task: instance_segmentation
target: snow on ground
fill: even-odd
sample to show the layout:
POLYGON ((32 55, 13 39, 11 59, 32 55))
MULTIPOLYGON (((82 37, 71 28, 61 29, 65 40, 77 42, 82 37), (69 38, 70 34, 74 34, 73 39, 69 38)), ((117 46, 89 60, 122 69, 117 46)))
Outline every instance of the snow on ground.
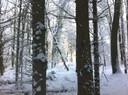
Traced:
MULTIPOLYGON (((67 70, 63 68, 65 67, 61 64, 62 65, 58 65, 56 68, 52 69, 49 69, 47 72, 47 95, 77 95, 77 77, 76 75, 75 68, 74 64, 68 64, 70 70, 69 71, 65 71, 67 70)), ((101 95, 128 95, 128 74, 121 73, 117 74, 111 74, 111 66, 106 66, 103 70, 103 66, 100 67, 101 85, 101 95)), ((0 92, 4 90, 13 91, 13 93, 15 89, 14 88, 15 85, 13 83, 15 79, 15 73, 13 69, 8 69, 4 74, 3 76, 0 76, 0 92), (6 80, 6 84, 5 82, 6 80)), ((23 84, 23 91, 26 92, 31 92, 31 84, 26 82, 26 83, 23 84)), ((26 76, 25 79, 27 81, 31 80, 29 79, 31 78, 26 76)), ((123 73, 123 66, 121 66, 121 69, 123 73)), ((2 95, 1 93, 0 95, 2 95)), ((31 95, 30 93, 29 95, 31 95)))
MULTIPOLYGON (((56 78, 52 81, 51 82, 48 78, 47 82, 47 86, 48 84, 47 89, 48 93, 46 94, 49 95, 76 95, 77 88, 77 84, 76 75, 75 68, 73 64, 69 64, 69 71, 65 70, 63 65, 60 65, 53 69, 47 72, 55 71, 53 72, 55 72, 55 76, 56 78), (53 94, 53 91, 57 93, 55 93, 53 94), (62 93, 59 93, 60 92, 62 93)), ((48 74, 49 76, 49 73, 48 74)))
POLYGON ((111 74, 112 70, 111 72, 111 66, 107 66, 105 69, 105 76, 102 72, 101 75, 101 95, 128 95, 128 74, 124 74, 124 68, 122 64, 121 69, 122 73, 115 74, 111 74), (105 77, 106 74, 107 80, 105 77))

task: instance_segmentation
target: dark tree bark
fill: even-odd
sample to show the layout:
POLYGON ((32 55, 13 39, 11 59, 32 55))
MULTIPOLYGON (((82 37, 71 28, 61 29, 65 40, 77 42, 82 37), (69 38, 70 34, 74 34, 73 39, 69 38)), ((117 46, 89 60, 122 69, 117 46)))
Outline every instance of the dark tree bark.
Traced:
POLYGON ((114 10, 114 14, 112 26, 111 37, 111 58, 112 70, 113 74, 119 72, 120 72, 120 70, 118 58, 118 54, 117 41, 117 37, 119 29, 119 20, 120 14, 121 0, 115 0, 114 10))
POLYGON ((45 0, 32 0, 32 16, 33 22, 32 20, 33 34, 33 95, 46 95, 46 76, 47 62, 45 52, 45 31, 46 33, 45 24, 45 0))
POLYGON ((93 0, 93 19, 94 17, 93 23, 93 27, 94 35, 93 33, 94 37, 94 42, 93 40, 94 46, 94 73, 95 87, 95 95, 100 95, 100 83, 99 70, 99 55, 98 42, 98 27, 97 18, 98 20, 97 15, 97 0, 93 0))
MULTIPOLYGON (((0 75, 3 75, 4 71, 3 56, 3 44, 4 46, 3 41, 3 33, 4 29, 0 24, 0 75)), ((2 14, 1 11, 2 5, 0 0, 0 19, 2 14)))
POLYGON ((0 75, 3 75, 4 71, 3 56, 3 40, 2 42, 3 34, 2 36, 3 32, 3 29, 0 25, 0 75))
POLYGON ((90 51, 91 47, 90 41, 89 28, 89 22, 88 5, 88 0, 76 0, 76 26, 77 30, 76 47, 76 69, 77 73, 78 87, 78 95, 93 95, 94 93, 93 76, 92 64, 91 55, 91 49, 90 51))

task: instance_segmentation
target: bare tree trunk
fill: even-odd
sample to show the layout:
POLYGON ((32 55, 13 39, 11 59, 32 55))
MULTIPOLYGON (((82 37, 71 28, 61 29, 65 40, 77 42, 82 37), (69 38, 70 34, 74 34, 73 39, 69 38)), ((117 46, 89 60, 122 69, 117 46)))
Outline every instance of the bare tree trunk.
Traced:
POLYGON ((94 41, 93 39, 94 47, 94 73, 95 87, 95 95, 100 95, 100 82, 99 69, 99 52, 98 39, 98 23, 97 19, 98 21, 97 14, 97 0, 93 0, 93 20, 94 18, 93 23, 93 27, 94 35, 93 33, 94 37, 94 41))
POLYGON ((119 29, 119 20, 120 14, 121 0, 115 0, 114 12, 114 16, 112 25, 111 38, 111 60, 112 70, 113 74, 119 72, 121 72, 119 65, 118 56, 117 39, 117 37, 119 29))
POLYGON ((91 56, 91 49, 90 49, 91 47, 89 31, 89 17, 88 4, 88 0, 76 0, 76 25, 77 31, 76 35, 77 33, 76 42, 76 68, 77 74, 78 86, 78 90, 77 94, 80 95, 94 95, 94 91, 93 78, 93 70, 91 56))
POLYGON ((3 32, 3 29, 0 25, 0 75, 3 75, 4 71, 3 56, 3 40, 2 42, 3 34, 2 36, 3 32))
POLYGON ((125 34, 124 29, 124 25, 123 21, 124 23, 123 18, 121 15, 121 29, 119 31, 119 42, 120 50, 121 64, 123 64, 125 69, 124 70, 125 73, 127 73, 127 69, 126 58, 125 45, 125 34))
POLYGON ((122 31, 119 31, 123 33, 121 33, 122 35, 121 36, 122 42, 121 40, 122 46, 121 45, 122 57, 122 65, 123 63, 125 68, 124 72, 127 73, 127 69, 126 58, 125 45, 125 36, 124 23, 124 17, 123 19, 124 12, 123 7, 124 9, 123 5, 124 7, 123 2, 125 0, 122 0, 121 5, 121 29, 120 30, 122 31))
POLYGON ((22 7, 21 9, 22 4, 22 0, 19 1, 20 5, 19 3, 20 7, 19 5, 19 13, 18 24, 17 37, 17 42, 16 40, 17 44, 17 45, 16 49, 17 47, 16 52, 16 65, 15 63, 16 67, 15 66, 16 70, 16 74, 15 78, 16 84, 16 89, 18 89, 19 85, 18 86, 19 78, 19 55, 20 57, 19 53, 20 55, 19 49, 20 51, 20 32, 21 24, 20 26, 21 22, 21 13, 22 7))
POLYGON ((122 45, 122 32, 120 28, 119 33, 119 47, 121 60, 121 64, 123 64, 123 58, 122 45))
MULTIPOLYGON (((12 63, 12 67, 14 67, 15 61, 15 56, 16 56, 14 52, 16 47, 15 48, 16 40, 16 19, 14 19, 14 21, 13 26, 14 26, 13 30, 13 34, 12 47, 12 51, 11 55, 12 59, 11 57, 12 63)), ((16 16, 16 9, 14 9, 14 16, 16 16)), ((17 2, 17 1, 16 0, 16 2, 17 2)))
MULTIPOLYGON (((0 75, 3 75, 4 71, 3 56, 3 44, 4 46, 3 41, 3 33, 4 29, 0 24, 0 75)), ((2 14, 1 12, 2 6, 1 1, 0 0, 0 19, 2 14)))
POLYGON ((23 61, 24 51, 24 40, 26 28, 26 24, 25 21, 26 23, 25 19, 26 21, 27 8, 26 6, 26 8, 24 7, 22 19, 21 18, 22 22, 21 21, 22 25, 22 29, 21 33, 22 31, 21 36, 21 43, 19 44, 21 44, 20 48, 21 46, 20 53, 19 62, 21 75, 20 85, 22 86, 23 76, 23 66, 24 62, 23 64, 24 59, 23 61))
POLYGON ((45 40, 46 36, 45 35, 46 31, 45 24, 45 0, 33 0, 31 1, 32 7, 32 20, 33 36, 33 45, 32 43, 33 47, 32 46, 33 50, 33 80, 32 84, 33 88, 33 95, 46 95, 46 76, 47 62, 45 50, 45 40))

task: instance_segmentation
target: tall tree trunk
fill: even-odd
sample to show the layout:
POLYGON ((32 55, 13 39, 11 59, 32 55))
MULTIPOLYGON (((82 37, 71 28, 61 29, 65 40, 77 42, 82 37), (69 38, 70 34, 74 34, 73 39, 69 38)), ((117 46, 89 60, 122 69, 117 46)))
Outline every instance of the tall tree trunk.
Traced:
POLYGON ((97 18, 98 20, 97 13, 97 0, 93 0, 93 17, 94 21, 93 19, 93 24, 94 38, 94 42, 93 40, 94 44, 94 72, 95 86, 95 95, 100 95, 100 83, 99 70, 99 55, 98 42, 98 25, 97 18))
POLYGON ((22 87, 23 77, 23 66, 24 62, 23 64, 24 59, 23 61, 24 51, 24 42, 25 38, 24 40, 25 36, 26 24, 25 22, 27 13, 27 9, 28 8, 24 9, 23 15, 21 21, 22 19, 22 29, 21 33, 22 31, 21 36, 21 41, 20 45, 21 49, 20 47, 20 53, 19 62, 20 66, 21 78, 20 77, 21 81, 20 79, 20 84, 22 87))
POLYGON ((118 56, 117 39, 117 37, 119 29, 119 20, 120 14, 121 0, 115 0, 114 10, 114 14, 112 26, 111 37, 111 58, 112 70, 113 74, 119 72, 121 72, 119 65, 118 56))
POLYGON ((1 26, 0 27, 0 75, 3 75, 4 71, 3 56, 3 41, 2 40, 3 36, 2 33, 3 35, 3 30, 1 26))
POLYGON ((126 58, 125 43, 126 39, 125 41, 125 36, 124 23, 124 17, 123 19, 124 11, 123 7, 124 8, 123 2, 125 1, 122 0, 121 7, 121 16, 120 21, 121 23, 120 24, 119 37, 119 45, 120 49, 119 47, 120 51, 121 64, 123 64, 125 68, 124 71, 126 73, 127 73, 127 69, 126 58))
MULTIPOLYGON (((126 14, 127 26, 127 52, 128 52, 128 0, 126 0, 126 14)), ((127 53, 127 57, 128 57, 128 53, 127 53)))
POLYGON ((121 5, 121 30, 120 28, 121 31, 119 32, 123 32, 119 34, 123 34, 121 36, 121 41, 122 39, 121 43, 122 47, 121 45, 122 56, 122 60, 121 63, 122 61, 122 65, 123 63, 125 68, 124 72, 127 73, 127 69, 126 58, 125 45, 125 36, 124 23, 124 17, 123 19, 124 11, 123 7, 124 9, 123 5, 124 6, 123 4, 124 0, 122 0, 121 5))
POLYGON ((32 82, 33 86, 33 95, 46 95, 46 76, 47 62, 45 52, 45 31, 46 33, 45 24, 45 0, 32 0, 31 5, 32 3, 32 16, 33 22, 32 20, 33 34, 33 84, 32 82))
POLYGON ((119 48, 120 52, 121 64, 123 64, 123 57, 122 44, 122 32, 120 28, 119 33, 119 48))
MULTIPOLYGON (((16 35, 16 19, 14 19, 13 28, 14 26, 13 31, 13 35, 12 46, 11 59, 12 63, 12 67, 14 67, 15 61, 15 56, 16 56, 14 52, 15 48, 16 37, 15 39, 16 35)), ((14 11, 14 16, 16 16, 16 8, 14 11)))
POLYGON ((90 47, 91 49, 89 30, 89 19, 88 4, 88 0, 76 0, 76 25, 77 29, 76 46, 76 69, 77 73, 78 87, 78 95, 94 95, 94 90, 93 86, 94 88, 93 81, 93 72, 91 56, 91 52, 90 47))
MULTIPOLYGON (((13 35, 12 46, 11 59, 11 63, 13 68, 14 66, 16 63, 15 64, 16 58, 16 53, 14 52, 16 49, 16 24, 17 20, 15 19, 14 18, 13 27, 13 35)), ((13 16, 16 16, 17 7, 16 9, 17 5, 16 7, 17 3, 17 0, 16 1, 16 3, 13 16)))
MULTIPOLYGON (((3 36, 3 33, 4 29, 0 24, 0 75, 3 75, 4 71, 3 56, 3 40, 2 42, 3 38, 2 40, 3 36)), ((2 14, 1 12, 2 6, 1 1, 0 0, 0 19, 2 14)))
POLYGON ((16 43, 17 41, 16 54, 16 62, 15 66, 16 70, 15 73, 16 77, 15 75, 16 87, 16 89, 19 89, 19 55, 20 51, 19 53, 20 47, 20 38, 19 40, 20 36, 20 32, 21 24, 20 26, 21 22, 21 13, 22 7, 21 9, 22 4, 22 0, 20 0, 19 3, 20 7, 19 5, 19 12, 18 25, 17 34, 17 38, 16 43))

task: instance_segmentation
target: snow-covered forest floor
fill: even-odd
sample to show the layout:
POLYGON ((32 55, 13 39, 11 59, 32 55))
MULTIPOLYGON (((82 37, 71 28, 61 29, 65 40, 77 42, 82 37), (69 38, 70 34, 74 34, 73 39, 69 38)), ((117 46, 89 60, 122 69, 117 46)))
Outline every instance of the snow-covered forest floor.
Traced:
MULTIPOLYGON (((57 68, 52 69, 48 69, 47 74, 47 95, 77 95, 77 79, 76 75, 75 68, 74 64, 68 64, 68 66, 70 70, 68 71, 67 72, 63 65, 59 65, 55 67, 57 68)), ((121 67, 122 73, 115 74, 111 74, 111 66, 106 66, 103 70, 103 66, 100 66, 101 85, 101 95, 128 95, 128 74, 124 74, 124 69, 123 64, 121 67)), ((14 69, 6 69, 6 70, 3 76, 0 76, 0 95, 15 95, 14 93, 16 93, 14 87, 15 89, 15 84, 14 86, 15 80, 15 74, 14 69), (7 94, 10 93, 10 92, 13 94, 7 94), (4 94, 5 92, 6 94, 4 94)), ((26 74, 23 78, 23 87, 22 85, 23 92, 28 92, 29 94, 27 95, 31 95, 31 77, 27 75, 26 74)), ((17 95, 22 95, 24 94, 15 94, 17 95)))

